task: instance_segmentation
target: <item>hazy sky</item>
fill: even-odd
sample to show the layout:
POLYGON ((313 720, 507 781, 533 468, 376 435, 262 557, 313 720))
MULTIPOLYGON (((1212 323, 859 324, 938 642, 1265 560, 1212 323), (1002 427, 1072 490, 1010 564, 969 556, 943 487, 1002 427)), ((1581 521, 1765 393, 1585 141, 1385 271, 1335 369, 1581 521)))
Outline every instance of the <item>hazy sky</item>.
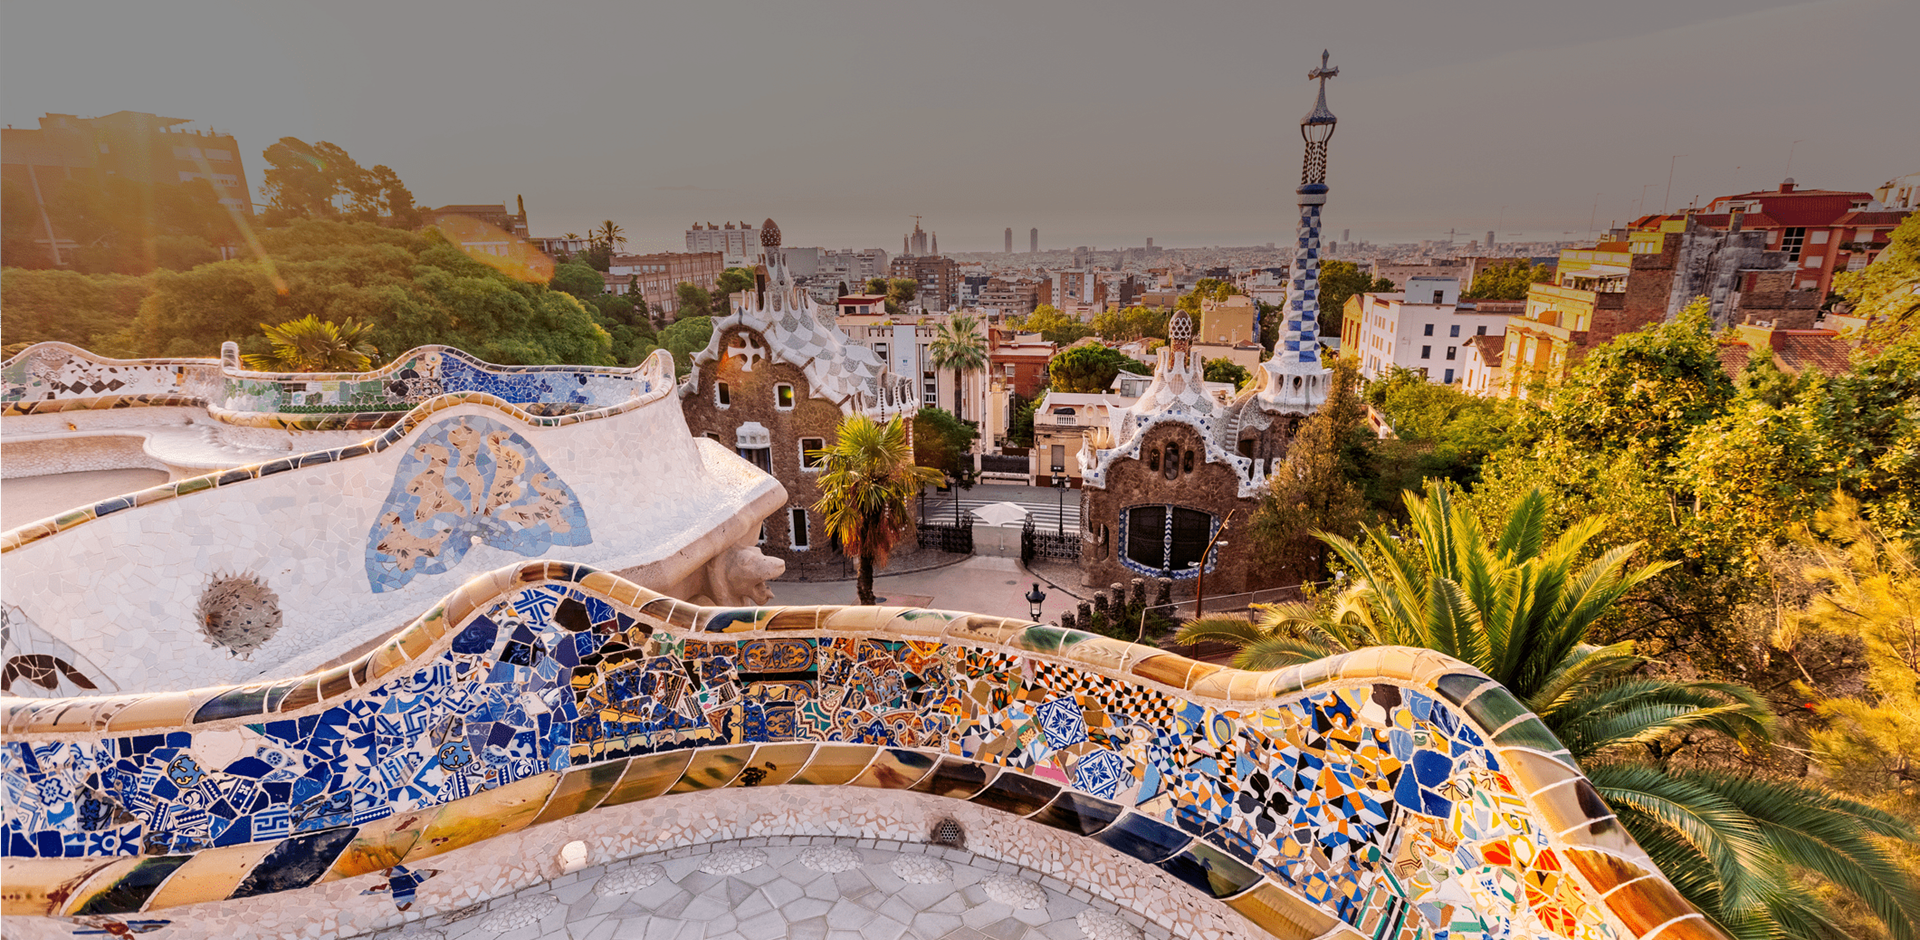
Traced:
POLYGON ((1669 0, 1278 3, 1273 0, 890 2, 272 2, 8 0, 0 11, 0 122, 31 127, 45 111, 94 116, 125 109, 182 117, 238 135, 256 186, 264 166, 257 154, 282 135, 339 143, 365 165, 391 165, 426 205, 526 200, 536 235, 585 230, 603 217, 621 223, 638 251, 678 249, 691 222, 777 218, 792 244, 895 249, 918 213, 947 250, 999 250, 1003 228, 1041 228, 1042 247, 1286 243, 1302 151, 1296 123, 1313 102, 1307 74, 1327 46, 1342 74, 1328 85, 1330 106, 1341 119, 1332 147, 1327 227, 1378 240, 1481 236, 1498 224, 1503 238, 1584 236, 1597 211, 1599 225, 1663 206, 1673 154, 1672 204, 1776 184, 1789 172, 1804 186, 1865 189, 1920 168, 1920 1, 1669 0))

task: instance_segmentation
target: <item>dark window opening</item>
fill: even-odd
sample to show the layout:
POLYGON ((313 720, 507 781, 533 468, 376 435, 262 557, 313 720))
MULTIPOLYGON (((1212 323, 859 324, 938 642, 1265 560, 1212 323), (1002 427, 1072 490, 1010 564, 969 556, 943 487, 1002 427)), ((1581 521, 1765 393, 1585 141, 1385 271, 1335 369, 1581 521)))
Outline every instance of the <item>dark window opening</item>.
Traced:
POLYGON ((807 512, 802 508, 792 508, 790 512, 790 521, 792 536, 792 545, 796 548, 809 548, 810 540, 807 512))

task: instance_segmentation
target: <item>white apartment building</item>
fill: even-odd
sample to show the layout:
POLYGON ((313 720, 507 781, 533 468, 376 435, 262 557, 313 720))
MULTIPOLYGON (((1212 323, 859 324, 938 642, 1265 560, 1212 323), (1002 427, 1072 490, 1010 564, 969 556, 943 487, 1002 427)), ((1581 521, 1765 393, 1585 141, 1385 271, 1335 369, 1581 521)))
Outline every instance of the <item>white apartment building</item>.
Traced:
POLYGON ((764 258, 760 238, 761 227, 743 221, 737 225, 731 221, 720 226, 697 223, 685 232, 686 251, 690 253, 720 251, 727 266, 743 266, 762 262, 764 258))
POLYGON ((1342 335, 1343 347, 1350 343, 1364 377, 1375 380, 1396 366, 1421 371, 1431 383, 1453 384, 1467 375, 1467 342, 1476 336, 1503 335, 1508 317, 1514 314, 1517 305, 1503 302, 1459 302, 1460 282, 1454 278, 1413 277, 1402 292, 1363 294, 1348 306, 1346 317, 1351 321, 1358 313, 1358 323, 1343 323, 1342 335))

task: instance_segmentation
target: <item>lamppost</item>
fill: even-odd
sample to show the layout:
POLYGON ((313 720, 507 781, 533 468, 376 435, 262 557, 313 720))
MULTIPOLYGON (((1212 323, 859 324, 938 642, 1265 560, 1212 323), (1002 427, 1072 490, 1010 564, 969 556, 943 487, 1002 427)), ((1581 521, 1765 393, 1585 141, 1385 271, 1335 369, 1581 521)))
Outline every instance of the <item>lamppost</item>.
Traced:
POLYGON ((1052 485, 1057 491, 1057 536, 1064 537, 1064 493, 1068 483, 1068 479, 1064 474, 1060 473, 1061 467, 1055 467, 1055 472, 1052 477, 1052 485))
POLYGON ((1202 608, 1204 601, 1204 581, 1205 571, 1212 552, 1217 545, 1225 545, 1229 543, 1220 541, 1220 536, 1225 534, 1236 509, 1230 511, 1209 541, 1198 564, 1200 569, 1197 573, 1194 616, 1196 620, 1203 616, 1202 608))
POLYGON ((1042 617, 1042 605, 1047 595, 1039 590, 1037 582, 1034 582, 1031 589, 1025 596, 1030 606, 1030 619, 1035 622, 1039 622, 1042 617))

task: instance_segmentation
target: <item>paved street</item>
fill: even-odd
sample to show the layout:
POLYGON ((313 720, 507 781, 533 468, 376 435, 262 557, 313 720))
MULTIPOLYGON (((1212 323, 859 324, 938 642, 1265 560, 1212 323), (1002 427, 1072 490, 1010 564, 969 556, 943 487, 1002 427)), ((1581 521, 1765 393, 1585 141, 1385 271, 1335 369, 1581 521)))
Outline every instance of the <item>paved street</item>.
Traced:
MULTIPOLYGON (((880 575, 874 585, 883 605, 939 608, 1024 618, 1030 614, 1025 595, 1036 579, 1020 570, 1017 558, 977 555, 950 566, 894 576, 880 575)), ((774 592, 773 605, 857 604, 856 582, 849 580, 830 582, 771 582, 774 592)), ((1040 589, 1048 595, 1043 605, 1043 620, 1051 621, 1078 602, 1074 597, 1043 582, 1040 589)))

